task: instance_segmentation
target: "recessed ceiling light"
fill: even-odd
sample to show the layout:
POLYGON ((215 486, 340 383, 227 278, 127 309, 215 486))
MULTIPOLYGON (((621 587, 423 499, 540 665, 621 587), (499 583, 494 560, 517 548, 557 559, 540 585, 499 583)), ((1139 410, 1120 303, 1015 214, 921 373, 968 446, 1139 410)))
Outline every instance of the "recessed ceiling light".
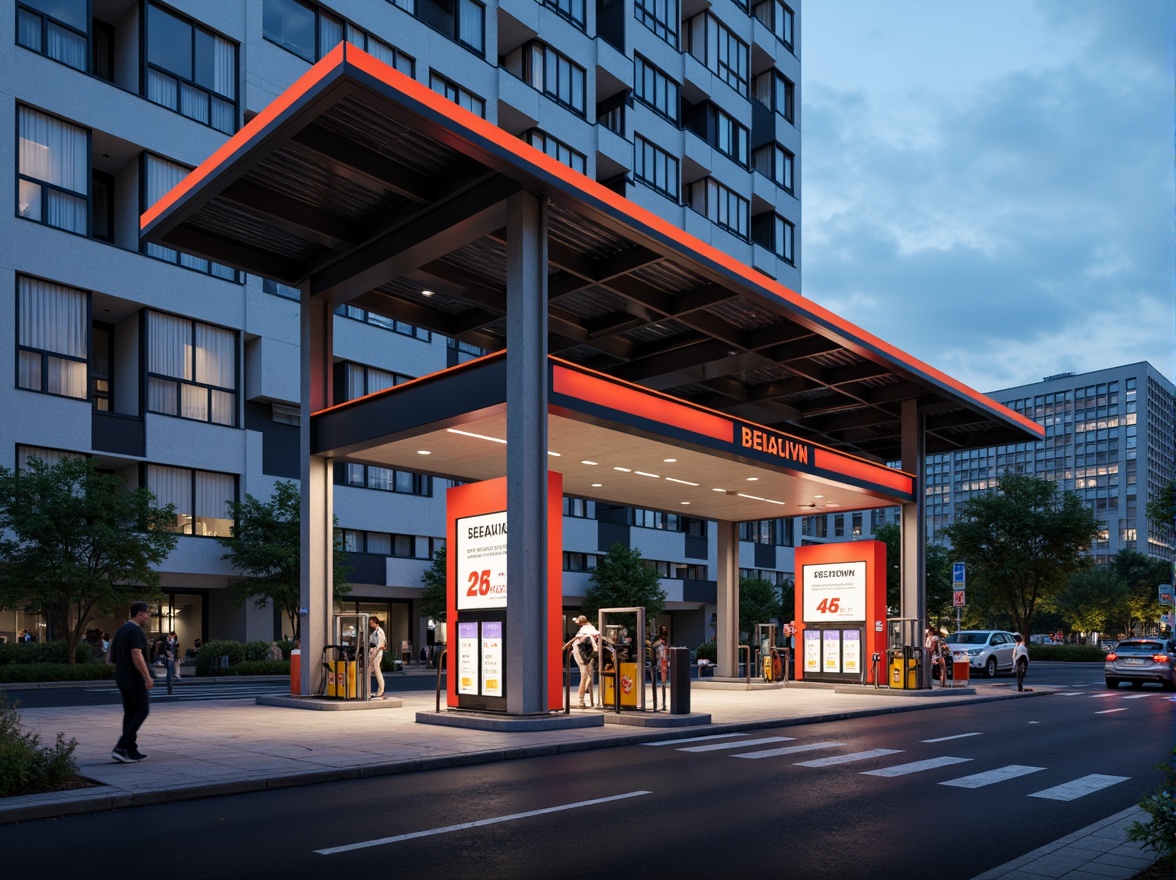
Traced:
POLYGON ((674 463, 678 460, 675 458, 666 458, 662 460, 665 463, 674 463))
POLYGON ((712 488, 712 491, 716 492, 725 493, 728 491, 722 488, 712 488))
POLYGON ((683 501, 679 503, 682 505, 688 505, 692 502, 687 501, 683 501))
POLYGON ((760 479, 757 477, 749 477, 745 479, 750 482, 757 481, 760 479))
POLYGON ((431 297, 435 295, 435 291, 431 289, 422 289, 421 294, 426 297, 431 297))
POLYGON ((621 467, 614 467, 613 469, 617 471, 631 474, 632 470, 627 468, 621 467))
POLYGON ((646 472, 636 471, 634 473, 637 475, 654 478, 660 478, 660 476, 656 474, 646 472))
POLYGON ((735 493, 740 497, 745 498, 750 500, 761 501, 766 500, 761 497, 742 493, 735 493))
POLYGON ((584 465, 595 466, 598 464, 597 462, 588 460, 582 460, 580 463, 584 465))
POLYGON ((822 494, 817 494, 813 496, 813 497, 817 499, 820 499, 824 497, 822 494))
POLYGON ((828 502, 825 506, 828 508, 834 508, 841 507, 839 503, 828 502))
POLYGON ((594 483, 590 485, 593 487, 596 488, 602 487, 603 484, 599 483, 594 483))
POLYGON ((417 454, 424 455, 430 455, 432 451, 426 450, 417 450, 417 454))
POLYGON ((557 452, 551 451, 549 450, 547 454, 550 456, 555 457, 561 457, 561 454, 557 452))
POLYGON ((672 482, 692 486, 697 486, 700 484, 697 483, 670 477, 666 477, 665 480, 672 482))

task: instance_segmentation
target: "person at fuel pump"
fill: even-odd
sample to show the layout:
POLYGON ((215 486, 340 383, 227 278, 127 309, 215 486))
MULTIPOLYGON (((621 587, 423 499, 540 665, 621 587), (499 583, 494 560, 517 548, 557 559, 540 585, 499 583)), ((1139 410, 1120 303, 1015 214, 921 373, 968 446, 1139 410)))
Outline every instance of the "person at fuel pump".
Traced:
POLYGON ((945 643, 938 632, 932 628, 928 628, 925 642, 925 646, 931 665, 932 679, 938 679, 942 687, 946 687, 947 681, 947 671, 948 657, 950 656, 945 643))
POLYGON ((662 696, 662 709, 667 711, 666 696, 666 685, 668 678, 668 632, 667 627, 663 625, 659 629, 657 634, 652 643, 654 678, 654 692, 653 709, 657 711, 657 698, 658 690, 657 685, 660 680, 662 696))
POLYGON ((1014 634, 1015 646, 1013 652, 1013 665, 1016 677, 1018 693, 1024 691, 1023 683, 1029 664, 1029 659, 1028 650, 1020 634, 1014 634))
POLYGON ((368 646, 369 668, 376 681, 377 689, 373 699, 384 699, 385 681, 381 668, 382 658, 387 646, 387 641, 379 617, 371 616, 368 621, 369 627, 368 646))
POLYGON ((573 620, 579 627, 577 632, 564 646, 565 650, 571 647, 573 657, 580 671, 580 681, 578 695, 580 708, 594 707, 593 674, 594 657, 600 646, 601 634, 588 620, 586 616, 580 615, 573 620), (584 704, 587 693, 588 705, 584 704))

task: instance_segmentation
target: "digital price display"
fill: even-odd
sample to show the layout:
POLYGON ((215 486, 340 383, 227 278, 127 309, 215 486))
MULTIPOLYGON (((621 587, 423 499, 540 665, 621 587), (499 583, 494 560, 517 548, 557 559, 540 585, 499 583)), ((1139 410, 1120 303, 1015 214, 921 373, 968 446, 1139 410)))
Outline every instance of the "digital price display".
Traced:
POLYGON ((457 657, 457 671, 458 675, 457 692, 461 694, 474 695, 478 694, 478 627, 476 622, 458 622, 457 657))
POLYGON ((820 624, 825 622, 866 621, 866 561, 852 561, 806 565, 802 566, 804 587, 803 608, 803 618, 806 623, 820 624))
POLYGON ((459 518, 456 524, 457 552, 455 560, 457 610, 476 610, 507 607, 507 515, 505 510, 481 515, 459 518))
POLYGON ((481 624, 482 630, 481 655, 481 673, 482 695, 490 697, 503 697, 503 667, 502 663, 503 651, 503 623, 499 621, 486 621, 481 624))

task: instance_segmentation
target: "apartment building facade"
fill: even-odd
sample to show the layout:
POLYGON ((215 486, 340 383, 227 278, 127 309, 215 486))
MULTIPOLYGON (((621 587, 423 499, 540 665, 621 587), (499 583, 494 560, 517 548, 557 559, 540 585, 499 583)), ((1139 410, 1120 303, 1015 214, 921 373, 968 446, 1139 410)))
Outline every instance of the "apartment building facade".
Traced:
MULTIPOLYGON (((800 3, 668 0, 490 0, 342 0, 321 4, 292 0, 175 0, 19 0, 0 21, 0 161, 15 181, 0 198, 0 313, 10 316, 0 352, 0 465, 19 468, 27 459, 86 455, 177 508, 178 546, 161 568, 163 594, 152 630, 177 630, 184 645, 198 638, 270 639, 287 635, 288 625, 274 610, 234 604, 229 587, 235 576, 216 537, 229 534, 227 501, 268 497, 276 481, 298 478, 299 301, 296 290, 138 240, 138 215, 341 40, 347 40, 480 116, 793 289, 799 289, 800 3)), ((422 572, 443 542, 445 480, 418 473, 342 463, 335 471, 335 507, 353 588, 339 608, 386 617, 391 640, 416 652, 434 637, 417 606, 422 572)), ((664 578, 675 642, 694 645, 713 634, 715 540, 703 519, 564 498, 564 597, 568 612, 579 607, 595 557, 617 540, 639 549, 664 578)), ((384 316, 347 306, 334 315, 335 399, 358 397, 458 363, 481 351, 384 316)), ((791 570, 792 524, 782 520, 744 524, 739 563, 749 572, 778 580, 791 570)), ((16 609, 0 610, 0 636, 45 626, 16 609)))

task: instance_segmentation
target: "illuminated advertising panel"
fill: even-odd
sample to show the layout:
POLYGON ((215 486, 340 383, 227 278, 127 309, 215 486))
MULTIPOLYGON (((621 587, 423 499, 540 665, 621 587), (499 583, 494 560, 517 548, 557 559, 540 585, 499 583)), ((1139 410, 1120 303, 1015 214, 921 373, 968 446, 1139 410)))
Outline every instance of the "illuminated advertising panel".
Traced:
POLYGON ((805 565, 802 569, 805 588, 804 593, 803 619, 810 623, 853 621, 864 621, 866 617, 866 563, 861 561, 805 565))
POLYGON ((505 510, 457 519, 456 525, 457 541, 456 565, 457 581, 457 607, 459 611, 505 608, 507 604, 506 568, 507 564, 507 515, 505 510))
POLYGON ((458 622, 457 657, 457 671, 458 675, 457 692, 461 694, 477 695, 478 691, 478 626, 476 622, 458 622))
POLYGON ((490 697, 503 697, 502 665, 503 647, 503 621, 484 621, 481 625, 481 667, 482 695, 490 697))

